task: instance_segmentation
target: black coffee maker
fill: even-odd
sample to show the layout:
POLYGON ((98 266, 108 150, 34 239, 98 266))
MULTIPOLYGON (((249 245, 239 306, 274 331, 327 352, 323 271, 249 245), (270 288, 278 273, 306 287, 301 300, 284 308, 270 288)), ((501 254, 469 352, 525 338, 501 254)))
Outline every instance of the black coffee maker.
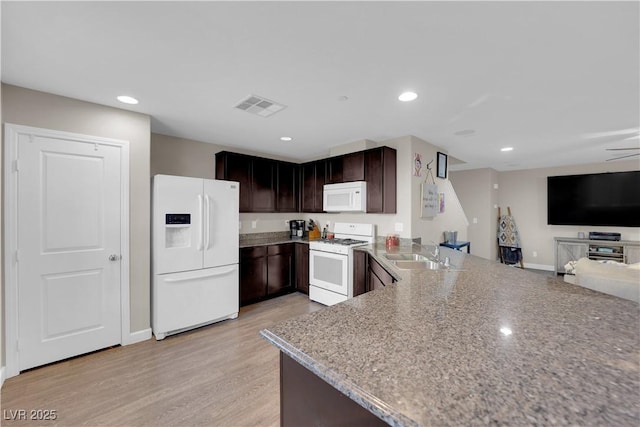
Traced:
POLYGON ((295 239, 300 239, 304 237, 305 231, 305 221, 303 220, 289 220, 290 232, 290 238, 295 239))

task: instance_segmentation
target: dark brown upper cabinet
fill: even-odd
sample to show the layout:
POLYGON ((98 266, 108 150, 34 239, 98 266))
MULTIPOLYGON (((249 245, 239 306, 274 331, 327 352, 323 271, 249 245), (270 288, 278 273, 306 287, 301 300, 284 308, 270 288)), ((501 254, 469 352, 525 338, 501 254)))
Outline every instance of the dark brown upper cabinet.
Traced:
POLYGON ((294 163, 285 162, 253 156, 223 151, 216 154, 216 179, 235 181, 240 182, 240 212, 299 212, 299 166, 294 163))
POLYGON ((325 179, 325 183, 328 184, 340 183, 343 182, 343 156, 335 156, 337 157, 332 157, 325 160, 325 173, 326 171, 325 179))
POLYGON ((323 187, 325 183, 333 183, 363 181, 367 181, 367 213, 396 213, 396 150, 388 147, 381 147, 305 163, 301 165, 253 156, 223 151, 216 154, 216 178, 240 182, 240 212, 303 212, 316 213, 323 212, 323 187))
POLYGON ((283 162, 277 162, 276 167, 276 212, 299 212, 299 197, 300 189, 299 166, 293 163, 283 162))
POLYGON ((330 184, 365 180, 364 151, 351 153, 326 159, 326 178, 325 183, 330 184))
POLYGON ((323 212, 323 188, 325 181, 325 161, 323 160, 305 163, 301 165, 301 212, 323 212))
POLYGON ((239 212, 275 212, 275 193, 275 160, 222 151, 216 154, 216 179, 235 181, 240 182, 239 212))
POLYGON ((223 151, 215 154, 216 167, 216 179, 234 181, 240 182, 239 201, 239 212, 251 212, 252 206, 252 180, 251 176, 252 172, 252 157, 246 155, 223 151))
POLYGON ((364 162, 365 154, 364 150, 359 152, 350 153, 343 156, 342 167, 342 182, 362 181, 365 180, 365 160, 364 162))
POLYGON ((252 157, 252 192, 251 197, 252 201, 251 212, 275 212, 276 208, 275 175, 275 171, 276 161, 264 158, 252 157))
POLYGON ((367 213, 396 213, 396 150, 385 146, 365 151, 364 153, 365 167, 365 180, 367 183, 367 213))

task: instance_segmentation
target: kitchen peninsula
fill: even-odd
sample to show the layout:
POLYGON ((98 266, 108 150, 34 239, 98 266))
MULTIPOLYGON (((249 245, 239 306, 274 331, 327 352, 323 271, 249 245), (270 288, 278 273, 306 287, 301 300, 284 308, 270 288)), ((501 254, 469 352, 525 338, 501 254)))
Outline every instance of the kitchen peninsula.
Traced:
MULTIPOLYGON (((283 426, 304 422, 305 415, 321 424, 331 424, 340 420, 351 425, 381 422, 399 426, 426 425, 526 424, 597 425, 638 425, 640 421, 640 362, 639 307, 637 303, 567 284, 556 278, 511 267, 442 247, 441 257, 448 256, 457 270, 400 270, 384 257, 385 245, 362 247, 400 281, 392 285, 263 330, 261 335, 281 350, 281 422, 283 426), (314 381, 297 380, 293 373, 314 381)), ((400 250, 426 253, 426 247, 415 245, 400 250)))

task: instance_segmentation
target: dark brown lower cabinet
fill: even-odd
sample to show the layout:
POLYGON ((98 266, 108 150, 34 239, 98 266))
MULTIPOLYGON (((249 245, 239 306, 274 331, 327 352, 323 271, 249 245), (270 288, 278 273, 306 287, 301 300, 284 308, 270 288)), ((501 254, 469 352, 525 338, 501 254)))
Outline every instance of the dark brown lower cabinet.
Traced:
POLYGON ((368 258, 368 283, 367 292, 373 290, 379 289, 384 287, 396 281, 393 276, 384 269, 373 257, 369 255, 368 258))
POLYGON ((367 292, 367 260, 368 254, 365 252, 357 250, 353 250, 353 280, 354 288, 353 293, 354 297, 362 294, 367 292))
POLYGON ((267 280, 266 246, 258 246, 256 247, 240 248, 240 305, 245 305, 249 303, 254 302, 266 296, 267 280))
POLYGON ((356 296, 373 290, 382 288, 392 283, 396 282, 395 278, 370 255, 362 251, 355 250, 354 253, 353 281, 354 285, 354 296, 356 296))
POLYGON ((309 245, 305 243, 295 243, 295 270, 296 274, 295 287, 297 291, 307 294, 309 293, 309 245))
POLYGON ((294 251, 294 243, 281 244, 268 246, 267 253, 267 295, 278 294, 293 288, 294 251))
POLYGON ((383 421, 288 356, 280 352, 280 389, 281 427, 296 426, 387 426, 388 424, 383 421))
POLYGON ((240 305, 244 306, 268 298, 284 294, 293 290, 294 276, 294 243, 289 243, 275 245, 240 248, 240 305))

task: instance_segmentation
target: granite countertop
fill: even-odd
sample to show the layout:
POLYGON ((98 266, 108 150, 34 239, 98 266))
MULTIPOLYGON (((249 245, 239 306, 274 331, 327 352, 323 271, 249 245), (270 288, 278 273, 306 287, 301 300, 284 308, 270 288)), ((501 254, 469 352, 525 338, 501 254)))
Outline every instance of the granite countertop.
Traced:
MULTIPOLYGON (((397 278, 399 282, 330 307, 279 324, 261 331, 261 335, 286 354, 391 425, 469 425, 483 424, 639 425, 640 419, 640 311, 637 303, 565 283, 561 279, 511 267, 447 248, 441 248, 441 257, 449 256, 452 264, 464 271, 399 270, 384 258, 385 245, 373 245, 360 248, 369 252, 397 278)), ((425 247, 415 245, 413 250, 426 253, 425 247)), ((399 247, 401 252, 413 249, 399 247)))
POLYGON ((240 248, 256 246, 261 246, 288 243, 303 243, 308 244, 309 240, 307 237, 294 239, 290 237, 289 232, 268 232, 264 233, 244 234, 240 235, 239 244, 240 248))

